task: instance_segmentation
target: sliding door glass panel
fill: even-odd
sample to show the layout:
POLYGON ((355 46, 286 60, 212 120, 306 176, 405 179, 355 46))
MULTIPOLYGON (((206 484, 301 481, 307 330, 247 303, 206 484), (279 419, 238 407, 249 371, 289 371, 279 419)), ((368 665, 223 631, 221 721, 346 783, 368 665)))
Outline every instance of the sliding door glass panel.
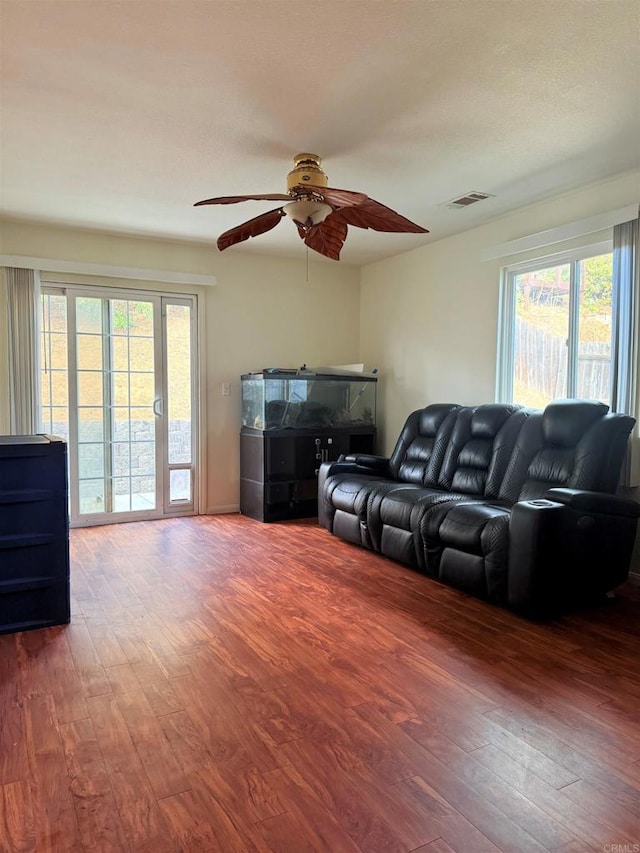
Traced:
POLYGON ((101 374, 103 366, 102 336, 94 334, 86 334, 78 333, 76 340, 76 349, 77 365, 80 370, 87 371, 97 371, 101 374))
POLYGON ((84 514, 101 513, 105 511, 105 479, 96 480, 88 479, 81 479, 78 484, 79 492, 79 500, 80 512, 84 514))
POLYGON ((570 263, 515 275, 516 319, 514 341, 514 378, 513 399, 516 403, 541 409, 551 400, 566 396, 569 324, 570 263))
POLYGON ((579 307, 576 396, 580 398, 601 400, 610 406, 611 397, 612 289, 612 253, 602 255, 581 260, 577 264, 577 276, 579 284, 579 307))
POLYGON ((129 477, 120 477, 114 476, 113 481, 113 499, 115 512, 130 512, 132 508, 131 501, 131 482, 129 477))
POLYGON ((149 511, 156 508, 156 423, 153 409, 156 375, 154 347, 153 303, 145 301, 114 300, 112 310, 113 350, 112 371, 114 414, 114 442, 113 447, 115 487, 115 512, 149 511))
POLYGON ((78 449, 78 467, 80 475, 83 479, 104 478, 105 474, 104 457, 104 448, 102 442, 98 443, 87 443, 83 442, 78 449))
POLYGON ((105 305, 100 298, 78 297, 75 303, 75 331, 78 440, 77 449, 78 503, 80 515, 108 512, 109 498, 105 468, 106 461, 104 428, 105 422, 104 392, 105 336, 105 305))
POLYGON ((166 304, 167 399, 167 408, 169 439, 168 446, 168 464, 190 464, 192 459, 191 398, 191 307, 186 305, 166 304))
POLYGON ((167 499, 169 506, 193 504, 193 420, 192 403, 193 387, 192 350, 192 305, 166 300, 164 305, 165 335, 167 438, 169 479, 167 499))
POLYGON ((104 409, 95 407, 84 407, 78 414, 78 443, 97 442, 102 443, 104 440, 104 409))
POLYGON ((77 468, 80 515, 123 513, 154 509, 156 505, 156 426, 153 410, 155 377, 156 373, 153 349, 153 302, 83 296, 76 299, 77 415, 78 419, 77 468))
POLYGON ((90 371, 79 368, 77 376, 78 392, 78 402, 80 407, 93 407, 102 406, 104 397, 103 376, 102 371, 90 371))
POLYGON ((113 501, 113 512, 153 511, 157 506, 156 489, 156 420, 153 409, 156 372, 154 349, 154 305, 152 301, 113 299, 110 306, 111 398, 113 501))

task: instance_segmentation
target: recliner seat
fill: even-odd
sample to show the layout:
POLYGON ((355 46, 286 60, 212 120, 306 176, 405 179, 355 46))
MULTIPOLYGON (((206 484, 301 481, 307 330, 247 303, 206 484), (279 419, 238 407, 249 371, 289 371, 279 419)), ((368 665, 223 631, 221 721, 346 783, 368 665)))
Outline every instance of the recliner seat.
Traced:
POLYGON ((452 501, 460 502, 478 498, 496 498, 519 431, 528 413, 519 407, 500 404, 487 404, 476 407, 457 410, 445 452, 425 473, 422 488, 408 489, 404 487, 382 492, 373 492, 369 498, 368 525, 372 542, 376 550, 431 573, 423 558, 424 551, 419 535, 422 518, 433 506, 452 501))
POLYGON ((368 528, 368 503, 373 491, 379 496, 401 484, 418 489, 428 476, 430 468, 439 470, 455 421, 455 415, 462 408, 455 404, 436 404, 410 414, 389 459, 360 454, 345 457, 347 464, 338 463, 320 466, 318 503, 320 524, 342 538, 360 545, 378 550, 371 541, 368 528))

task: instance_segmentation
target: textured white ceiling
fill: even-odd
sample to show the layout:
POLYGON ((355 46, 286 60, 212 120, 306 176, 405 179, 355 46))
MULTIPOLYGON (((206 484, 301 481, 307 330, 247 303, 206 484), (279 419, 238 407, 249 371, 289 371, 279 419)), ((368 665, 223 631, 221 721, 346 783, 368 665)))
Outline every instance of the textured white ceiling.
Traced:
MULTIPOLYGON (((0 26, 2 57, 2 212, 9 216, 146 235, 213 242, 219 233, 276 205, 266 202, 193 209, 193 201, 218 195, 284 191, 292 156, 300 150, 321 154, 331 186, 362 191, 430 229, 431 235, 393 235, 350 229, 342 261, 359 264, 389 256, 475 225, 529 202, 640 166, 640 3, 636 0, 234 0, 123 0, 2 0, 0 26), (441 205, 473 189, 496 197, 463 211, 450 211, 441 205)), ((285 219, 274 231, 228 250, 299 254, 304 250, 292 224, 285 219)))

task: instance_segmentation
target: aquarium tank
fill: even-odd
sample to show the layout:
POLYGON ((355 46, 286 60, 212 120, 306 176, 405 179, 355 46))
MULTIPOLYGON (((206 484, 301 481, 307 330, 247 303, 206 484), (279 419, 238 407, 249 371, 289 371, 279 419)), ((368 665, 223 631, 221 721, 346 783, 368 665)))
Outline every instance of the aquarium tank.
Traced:
POLYGON ((305 430, 368 427, 374 427, 376 420, 376 373, 350 373, 345 371, 325 372, 328 368, 314 370, 273 368, 259 372, 246 374, 241 377, 242 399, 242 426, 260 430, 300 429, 305 430))

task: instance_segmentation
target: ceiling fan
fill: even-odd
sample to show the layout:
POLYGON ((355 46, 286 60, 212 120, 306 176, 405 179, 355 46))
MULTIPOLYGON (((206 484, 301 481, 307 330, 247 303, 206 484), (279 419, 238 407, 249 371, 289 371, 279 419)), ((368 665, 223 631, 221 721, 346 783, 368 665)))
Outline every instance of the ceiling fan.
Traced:
POLYGON ((236 203, 249 200, 268 200, 287 201, 284 205, 249 220, 221 234, 217 241, 217 247, 221 251, 235 244, 267 232, 275 227, 285 215, 292 219, 301 238, 308 247, 333 260, 338 260, 350 225, 382 232, 415 233, 428 233, 428 231, 363 193, 327 187, 328 179, 321 167, 321 158, 316 154, 302 153, 294 156, 294 166, 287 176, 287 194, 260 194, 241 196, 218 197, 199 201, 194 206, 236 203))

